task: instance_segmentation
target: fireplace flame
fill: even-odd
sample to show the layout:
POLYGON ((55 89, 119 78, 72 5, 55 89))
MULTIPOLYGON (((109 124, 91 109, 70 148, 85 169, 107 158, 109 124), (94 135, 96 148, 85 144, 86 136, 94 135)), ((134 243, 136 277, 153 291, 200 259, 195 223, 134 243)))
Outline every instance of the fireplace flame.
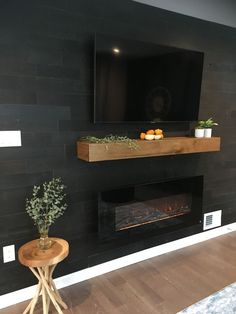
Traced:
POLYGON ((184 194, 179 194, 146 201, 136 202, 131 203, 116 207, 115 211, 116 223, 116 230, 122 230, 136 227, 142 225, 148 224, 181 216, 189 214, 191 210, 191 198, 189 194, 182 193, 184 194))

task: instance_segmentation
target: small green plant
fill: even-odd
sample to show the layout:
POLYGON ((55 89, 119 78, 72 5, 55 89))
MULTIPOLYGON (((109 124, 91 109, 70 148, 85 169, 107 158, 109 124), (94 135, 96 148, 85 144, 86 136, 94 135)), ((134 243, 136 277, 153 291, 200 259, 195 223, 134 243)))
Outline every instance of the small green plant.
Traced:
POLYGON ((62 216, 67 207, 65 200, 66 195, 65 192, 65 185, 63 185, 60 178, 53 178, 51 181, 43 183, 41 186, 34 186, 32 196, 30 199, 26 198, 26 210, 30 217, 32 218, 40 233, 42 233, 48 230, 49 226, 53 224, 58 217, 62 216))
POLYGON ((214 122, 212 118, 207 119, 209 120, 202 120, 198 122, 198 124, 197 128, 213 128, 211 127, 216 126, 219 124, 215 122, 214 122))
POLYGON ((205 128, 200 125, 198 125, 194 128, 197 129, 203 129, 205 128))
POLYGON ((100 138, 93 136, 87 136, 80 139, 86 141, 93 143, 120 143, 120 144, 124 143, 128 145, 130 149, 138 149, 139 147, 136 140, 130 138, 126 136, 122 136, 114 135, 110 134, 112 135, 108 135, 102 138, 100 138))

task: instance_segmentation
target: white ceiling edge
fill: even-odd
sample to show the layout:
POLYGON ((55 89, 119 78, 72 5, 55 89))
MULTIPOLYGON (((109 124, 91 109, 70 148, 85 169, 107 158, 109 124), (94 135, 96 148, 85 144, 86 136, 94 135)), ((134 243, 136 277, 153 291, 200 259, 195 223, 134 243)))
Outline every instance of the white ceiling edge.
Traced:
POLYGON ((217 23, 236 28, 236 1, 234 0, 189 0, 133 0, 133 1, 145 4, 163 9, 170 11, 175 12, 200 19, 217 23))

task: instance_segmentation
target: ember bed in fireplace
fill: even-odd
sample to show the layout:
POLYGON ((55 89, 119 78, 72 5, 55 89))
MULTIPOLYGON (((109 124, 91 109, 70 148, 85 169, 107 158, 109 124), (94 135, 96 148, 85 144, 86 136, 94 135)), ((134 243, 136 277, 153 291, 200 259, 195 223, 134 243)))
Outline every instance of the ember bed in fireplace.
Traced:
POLYGON ((149 183, 123 187, 112 190, 104 191, 100 192, 98 198, 99 230, 100 237, 109 237, 125 233, 134 234, 152 231, 159 233, 169 232, 187 226, 195 225, 201 223, 202 215, 202 203, 203 181, 203 176, 196 176, 198 177, 182 178, 169 181, 149 183))

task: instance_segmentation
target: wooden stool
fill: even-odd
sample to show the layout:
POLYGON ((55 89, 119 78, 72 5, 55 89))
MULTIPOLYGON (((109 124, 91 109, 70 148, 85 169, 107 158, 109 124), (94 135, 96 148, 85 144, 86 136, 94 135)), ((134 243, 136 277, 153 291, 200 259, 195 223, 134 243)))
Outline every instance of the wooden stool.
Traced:
POLYGON ((42 295, 43 310, 43 314, 48 314, 50 303, 51 301, 56 309, 58 313, 63 314, 61 308, 68 309, 67 305, 63 302, 57 289, 53 281, 52 276, 54 270, 57 264, 67 257, 69 250, 69 246, 68 242, 62 239, 58 238, 50 238, 52 244, 50 248, 46 250, 40 250, 38 247, 38 240, 34 240, 29 242, 25 244, 19 249, 18 253, 18 257, 21 264, 28 267, 33 273, 38 280, 38 284, 35 296, 33 298, 23 313, 24 314, 28 313, 32 314, 34 310, 36 304, 40 295, 42 295))

